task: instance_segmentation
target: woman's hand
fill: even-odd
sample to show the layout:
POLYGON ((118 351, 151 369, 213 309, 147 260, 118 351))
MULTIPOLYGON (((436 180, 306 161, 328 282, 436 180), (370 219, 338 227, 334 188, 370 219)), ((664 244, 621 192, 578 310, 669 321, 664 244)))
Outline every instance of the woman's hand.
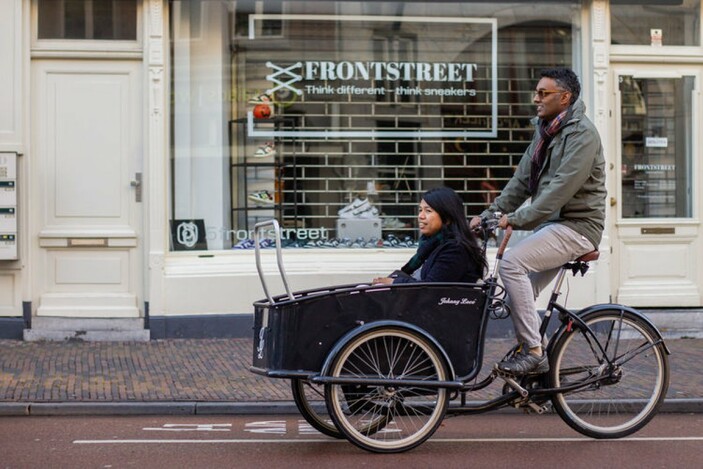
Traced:
POLYGON ((375 278, 372 280, 372 284, 382 284, 389 285, 393 283, 393 279, 388 277, 377 277, 379 278, 375 278))

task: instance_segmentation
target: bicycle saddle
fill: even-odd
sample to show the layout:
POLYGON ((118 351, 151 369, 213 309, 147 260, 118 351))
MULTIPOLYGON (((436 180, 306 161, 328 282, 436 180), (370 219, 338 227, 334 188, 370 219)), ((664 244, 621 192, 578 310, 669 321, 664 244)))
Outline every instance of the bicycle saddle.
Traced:
POLYGON ((576 259, 575 262, 588 262, 598 260, 599 256, 599 252, 598 250, 594 250, 576 259))

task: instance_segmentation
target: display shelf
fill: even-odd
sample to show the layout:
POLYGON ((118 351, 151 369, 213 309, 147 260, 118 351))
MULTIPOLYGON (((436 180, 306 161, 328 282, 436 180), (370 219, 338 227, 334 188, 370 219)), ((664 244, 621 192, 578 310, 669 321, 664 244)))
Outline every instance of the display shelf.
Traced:
MULTIPOLYGON (((253 224, 262 217, 261 212, 268 212, 282 223, 285 214, 297 223, 297 197, 295 193, 297 184, 293 188, 293 203, 285 203, 283 189, 284 171, 290 170, 296 178, 296 164, 295 145, 290 145, 290 152, 282 138, 259 138, 246 136, 246 126, 249 120, 244 117, 229 121, 230 127, 230 142, 234 142, 230 166, 232 170, 233 186, 237 188, 237 192, 233 194, 232 219, 232 228, 249 231, 253 224), (251 200, 248 196, 259 191, 265 191, 274 198, 275 204, 263 205, 251 200), (269 142, 276 148, 270 156, 249 156, 253 149, 269 142)), ((285 124, 288 127, 295 124, 295 119, 277 116, 269 119, 253 119, 256 124, 270 124, 276 130, 285 124)))

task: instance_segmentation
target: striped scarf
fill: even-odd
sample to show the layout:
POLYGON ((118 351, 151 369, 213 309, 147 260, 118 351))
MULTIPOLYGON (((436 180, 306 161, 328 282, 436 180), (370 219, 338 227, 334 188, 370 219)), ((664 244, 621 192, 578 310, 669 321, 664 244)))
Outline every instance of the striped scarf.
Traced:
POLYGON ((537 189, 540 173, 546 157, 548 147, 555 136, 558 134, 562 127, 562 123, 568 121, 572 113, 571 106, 558 115, 551 121, 540 120, 538 127, 540 138, 531 157, 531 170, 529 182, 529 189, 531 194, 534 195, 537 189))

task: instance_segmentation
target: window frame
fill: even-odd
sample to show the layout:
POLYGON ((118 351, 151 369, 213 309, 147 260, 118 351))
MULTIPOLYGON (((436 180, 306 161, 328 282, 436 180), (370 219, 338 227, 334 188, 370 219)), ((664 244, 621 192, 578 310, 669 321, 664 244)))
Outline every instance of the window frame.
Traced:
POLYGON ((31 51, 32 57, 50 57, 59 56, 64 57, 68 55, 78 57, 92 57, 107 54, 111 56, 118 54, 126 58, 141 58, 143 52, 144 6, 145 0, 137 0, 136 5, 137 10, 136 25, 136 38, 132 40, 88 39, 38 39, 39 0, 31 0, 31 51))
MULTIPOLYGON (((666 41, 663 46, 655 46, 643 44, 611 44, 612 13, 610 2, 608 2, 607 19, 607 34, 611 58, 611 61, 631 60, 635 57, 638 61, 647 62, 661 62, 662 58, 666 61, 675 61, 679 62, 688 57, 693 58, 698 56, 698 62, 703 54, 703 27, 699 32, 699 44, 686 46, 678 45, 666 45, 666 41)), ((699 8, 699 24, 703 24, 703 2, 701 2, 701 8, 699 8)))

